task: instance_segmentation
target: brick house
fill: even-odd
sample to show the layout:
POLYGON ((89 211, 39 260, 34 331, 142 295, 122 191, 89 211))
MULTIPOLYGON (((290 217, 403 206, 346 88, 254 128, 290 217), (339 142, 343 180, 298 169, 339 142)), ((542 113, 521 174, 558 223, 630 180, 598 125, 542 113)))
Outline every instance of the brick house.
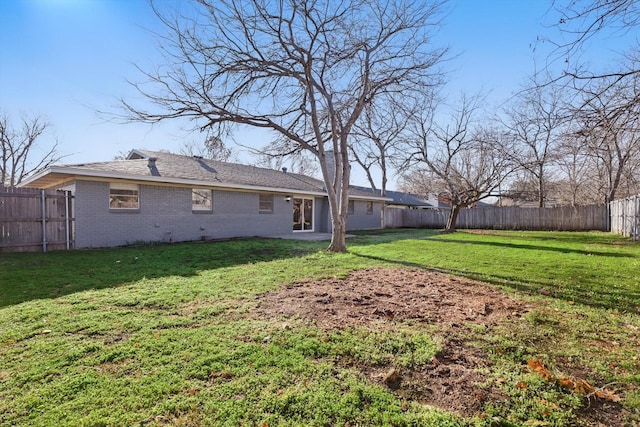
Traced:
MULTIPOLYGON (((270 169, 147 150, 132 150, 125 160, 71 165, 50 166, 25 180, 20 186, 36 188, 69 190, 74 195, 74 248, 105 247, 126 245, 136 242, 170 242, 257 236, 271 236, 310 232, 327 233, 331 231, 329 208, 323 181, 308 176, 270 169)), ((385 199, 366 191, 350 188, 348 230, 380 228, 385 199)))

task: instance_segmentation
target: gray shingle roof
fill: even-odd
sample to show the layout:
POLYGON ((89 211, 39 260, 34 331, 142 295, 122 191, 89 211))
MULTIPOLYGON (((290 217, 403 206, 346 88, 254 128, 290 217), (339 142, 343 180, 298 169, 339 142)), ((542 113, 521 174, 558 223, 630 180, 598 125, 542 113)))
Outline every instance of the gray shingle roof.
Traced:
POLYGON ((129 160, 86 165, 92 169, 98 168, 111 168, 110 170, 128 174, 187 179, 215 184, 257 186, 315 192, 323 192, 324 185, 322 181, 308 176, 271 169, 206 159, 169 153, 144 150, 133 150, 129 160), (149 168, 147 160, 152 157, 156 159, 154 172, 149 168))
MULTIPOLYGON (((162 152, 143 150, 132 150, 127 159, 102 162, 59 166, 50 168, 50 175, 56 174, 56 170, 63 169, 66 176, 73 176, 73 171, 84 176, 99 175, 132 179, 137 177, 162 183, 164 178, 169 182, 176 179, 207 185, 231 188, 237 187, 242 188, 250 187, 271 188, 275 190, 305 193, 325 193, 323 181, 308 176, 271 169, 162 152), (155 157, 155 165, 148 160, 155 157)), ((370 198, 378 198, 370 192, 363 191, 352 187, 349 195, 370 198)), ((47 181, 47 169, 28 186, 36 186, 39 180, 42 185, 47 181)))

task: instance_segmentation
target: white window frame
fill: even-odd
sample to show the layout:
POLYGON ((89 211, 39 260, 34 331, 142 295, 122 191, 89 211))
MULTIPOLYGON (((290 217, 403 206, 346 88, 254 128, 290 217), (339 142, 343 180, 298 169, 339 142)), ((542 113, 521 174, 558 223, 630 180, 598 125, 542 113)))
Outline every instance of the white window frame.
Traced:
POLYGON ((140 209, 140 189, 138 184, 120 183, 109 183, 109 209, 119 211, 136 211, 140 209), (129 198, 133 199, 135 203, 135 207, 127 206, 125 207, 116 205, 117 201, 117 198, 122 198, 126 199, 129 198))
POLYGON ((272 214, 274 211, 274 194, 259 194, 259 214, 272 214))
POLYGON ((213 210, 213 194, 211 189, 197 188, 192 188, 192 196, 191 200, 192 204, 192 212, 197 213, 211 213, 213 210))
POLYGON ((366 204, 366 214, 371 215, 373 214, 373 201, 367 201, 366 204))

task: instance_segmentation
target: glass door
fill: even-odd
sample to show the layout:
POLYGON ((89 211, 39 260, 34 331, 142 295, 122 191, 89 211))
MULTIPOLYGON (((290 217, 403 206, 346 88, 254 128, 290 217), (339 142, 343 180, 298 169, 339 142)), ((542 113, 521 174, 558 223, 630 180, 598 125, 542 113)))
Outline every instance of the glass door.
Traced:
POLYGON ((293 231, 313 231, 313 210, 314 200, 305 198, 293 198, 293 231))

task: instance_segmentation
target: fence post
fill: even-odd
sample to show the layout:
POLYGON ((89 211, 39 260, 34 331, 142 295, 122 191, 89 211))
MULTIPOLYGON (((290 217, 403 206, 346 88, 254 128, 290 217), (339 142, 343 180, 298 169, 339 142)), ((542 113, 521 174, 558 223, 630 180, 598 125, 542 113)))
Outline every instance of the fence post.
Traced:
POLYGON ((46 199, 45 190, 41 190, 41 200, 42 222, 42 242, 43 252, 46 253, 47 251, 47 247, 46 224, 46 199))
POLYGON ((640 195, 633 197, 633 211, 634 215, 633 218, 633 240, 640 240, 640 195))
POLYGON ((64 192, 65 196, 65 228, 66 246, 66 250, 70 250, 70 232, 69 205, 70 197, 69 199, 70 191, 66 191, 64 192))

